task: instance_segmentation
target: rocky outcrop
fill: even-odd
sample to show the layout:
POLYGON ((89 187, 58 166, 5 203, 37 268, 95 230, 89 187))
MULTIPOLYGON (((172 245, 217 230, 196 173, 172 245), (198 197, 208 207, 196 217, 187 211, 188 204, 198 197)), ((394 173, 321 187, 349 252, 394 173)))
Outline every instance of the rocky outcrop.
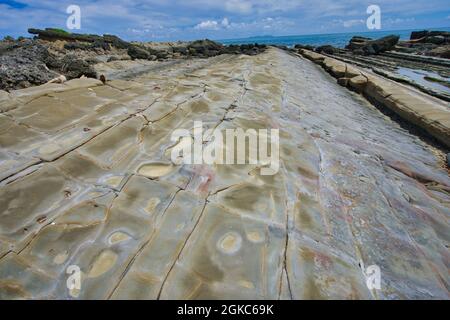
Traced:
POLYGON ((109 45, 117 48, 124 49, 130 48, 131 44, 123 40, 116 36, 112 35, 105 35, 101 36, 92 34, 86 34, 70 33, 63 30, 51 28, 46 28, 45 30, 30 28, 28 32, 35 35, 40 39, 50 41, 64 40, 70 42, 75 42, 88 43, 92 44, 92 46, 108 48, 109 45))
POLYGON ((349 43, 346 47, 346 49, 352 50, 356 50, 359 49, 367 43, 367 42, 373 40, 370 38, 358 36, 354 36, 349 42, 349 43))
POLYGON ((226 46, 208 39, 189 42, 161 43, 149 43, 127 42, 114 35, 99 35, 70 33, 63 30, 48 28, 44 30, 30 28, 29 32, 35 35, 35 39, 17 40, 9 37, 0 42, 0 59, 2 67, 0 71, 0 90, 7 90, 24 88, 45 83, 61 74, 65 75, 67 79, 71 79, 82 76, 93 77, 97 76, 93 66, 99 63, 123 60, 134 60, 163 61, 173 59, 196 58, 207 58, 223 54, 234 54, 257 55, 266 49, 266 45, 251 44, 226 46))
POLYGON ((254 55, 264 51, 266 45, 250 44, 236 45, 225 46, 219 43, 206 39, 183 43, 177 43, 174 45, 161 46, 142 43, 135 43, 127 42, 114 35, 105 35, 101 36, 97 35, 70 33, 57 29, 48 28, 44 30, 36 29, 28 29, 30 34, 35 34, 39 39, 49 41, 57 41, 61 40, 66 41, 64 48, 68 50, 94 50, 98 48, 105 50, 109 50, 113 47, 119 49, 126 49, 128 54, 132 59, 155 60, 163 60, 174 57, 199 57, 206 58, 226 53, 233 54, 239 54, 254 55))
POLYGON ((81 59, 80 59, 73 55, 67 55, 62 59, 61 64, 61 70, 64 75, 69 79, 79 78, 83 76, 91 78, 97 78, 97 74, 93 67, 87 62, 81 59))
POLYGON ((96 73, 92 66, 96 62, 87 58, 83 59, 75 55, 71 54, 58 56, 50 52, 49 47, 40 41, 27 39, 22 41, 17 41, 9 43, 0 43, 0 89, 5 90, 9 90, 29 87, 46 83, 62 74, 69 79, 77 78, 83 76, 96 78, 96 73))
POLYGON ((439 39, 446 39, 450 38, 450 32, 444 31, 432 31, 425 30, 421 31, 416 31, 411 33, 410 40, 419 40, 425 42, 431 42, 436 41, 440 42, 441 40, 439 39))
POLYGON ((350 64, 306 50, 300 50, 300 53, 305 57, 320 65, 335 77, 340 79, 339 84, 349 87, 365 96, 370 100, 392 111, 405 121, 424 130, 443 145, 450 149, 450 110, 446 104, 437 102, 428 96, 412 90, 406 87, 371 73, 359 70, 358 68, 350 64))
POLYGON ((450 45, 444 45, 446 46, 442 46, 434 48, 427 52, 427 55, 432 56, 448 59, 450 59, 450 45))
POLYGON ((390 35, 385 37, 379 38, 381 39, 372 40, 368 38, 358 37, 353 37, 350 41, 346 48, 352 51, 356 54, 363 55, 373 55, 381 53, 393 49, 398 42, 400 37, 396 35, 390 35))
POLYGON ((396 49, 397 50, 402 52, 418 54, 419 55, 424 55, 450 59, 450 32, 444 31, 431 31, 426 30, 422 31, 412 32, 411 36, 409 41, 403 41, 399 43, 396 49))
POLYGON ((131 46, 128 50, 127 52, 129 56, 133 59, 154 60, 154 59, 148 49, 143 48, 138 46, 131 46))
POLYGON ((322 52, 327 54, 332 55, 338 51, 338 49, 330 45, 322 45, 324 46, 320 46, 314 49, 318 53, 322 53, 322 52))
POLYGON ((0 43, 0 90, 8 90, 28 87, 32 85, 38 85, 43 84, 59 75, 57 72, 49 69, 58 65, 56 58, 49 53, 46 47, 31 40, 27 40, 22 42, 6 42, 0 43))
POLYGON ((315 50, 315 46, 309 45, 300 44, 296 44, 294 47, 294 49, 300 50, 298 49, 304 49, 308 50, 313 51, 315 50))
POLYGON ((200 40, 194 41, 187 46, 188 51, 190 55, 199 55, 206 56, 206 57, 218 55, 222 51, 224 46, 208 39, 204 39, 206 40, 200 40))

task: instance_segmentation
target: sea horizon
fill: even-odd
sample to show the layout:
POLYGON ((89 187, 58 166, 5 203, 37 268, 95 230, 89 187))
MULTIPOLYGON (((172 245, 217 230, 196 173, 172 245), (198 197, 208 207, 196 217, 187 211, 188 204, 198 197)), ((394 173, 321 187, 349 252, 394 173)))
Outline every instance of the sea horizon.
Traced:
POLYGON ((400 36, 400 40, 409 40, 411 32, 416 31, 429 30, 450 31, 450 27, 440 27, 438 28, 420 28, 396 30, 376 31, 346 32, 344 33, 340 32, 334 33, 312 34, 277 36, 267 35, 228 39, 215 39, 213 40, 225 45, 236 44, 246 44, 255 43, 271 45, 284 45, 290 47, 296 44, 300 44, 318 46, 328 44, 340 48, 345 47, 353 36, 364 36, 372 38, 379 38, 391 34, 395 34, 400 36))

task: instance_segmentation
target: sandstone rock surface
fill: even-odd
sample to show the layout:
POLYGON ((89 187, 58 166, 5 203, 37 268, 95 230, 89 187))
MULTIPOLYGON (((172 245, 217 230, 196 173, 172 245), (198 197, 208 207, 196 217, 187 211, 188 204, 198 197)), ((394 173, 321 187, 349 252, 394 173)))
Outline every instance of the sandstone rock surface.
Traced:
MULTIPOLYGON (((0 105, 0 299, 217 299, 391 299, 448 298, 450 179, 443 165, 443 153, 412 135, 385 116, 360 96, 338 86, 328 74, 309 61, 274 48, 256 56, 226 55, 200 60, 188 60, 140 75, 126 81, 118 79, 103 83, 94 79, 80 79, 2 94, 0 105), (256 165, 177 165, 170 162, 171 134, 177 128, 192 129, 195 120, 201 120, 207 128, 280 128, 280 171, 274 176, 262 176, 256 165), (377 264, 381 271, 381 290, 367 289, 365 269, 377 264), (67 289, 68 269, 75 265, 81 272, 81 288, 67 289)), ((306 53, 315 58, 321 58, 315 53, 306 53)))
POLYGON ((345 82, 352 88, 392 111, 408 122, 419 127, 424 130, 446 147, 450 148, 450 108, 448 103, 440 101, 397 83, 376 75, 367 70, 361 70, 359 76, 356 73, 357 68, 342 61, 305 50, 301 50, 302 55, 320 65, 331 74, 337 78, 349 77, 349 81, 345 82), (351 68, 353 77, 348 76, 345 71, 351 68))

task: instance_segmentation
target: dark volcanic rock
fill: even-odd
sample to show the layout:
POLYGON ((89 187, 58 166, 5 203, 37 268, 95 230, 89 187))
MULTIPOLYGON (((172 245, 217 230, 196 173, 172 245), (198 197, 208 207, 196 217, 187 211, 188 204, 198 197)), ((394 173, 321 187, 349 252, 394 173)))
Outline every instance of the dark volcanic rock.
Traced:
POLYGON ((394 48, 398 42, 400 37, 396 35, 390 35, 373 41, 368 38, 358 37, 353 37, 350 41, 346 48, 352 51, 357 54, 366 55, 370 55, 377 54, 383 52, 388 51, 394 48))
POLYGON ((115 47, 119 49, 128 49, 131 45, 130 43, 125 41, 114 35, 110 35, 106 34, 104 36, 103 34, 103 39, 105 42, 110 44, 115 47))
POLYGON ((138 59, 147 59, 147 60, 151 58, 151 55, 149 51, 144 48, 134 45, 135 46, 130 46, 128 49, 128 54, 133 60, 138 59))
POLYGON ((58 66, 57 59, 49 53, 46 47, 32 40, 25 40, 20 42, 8 43, 2 42, 0 45, 0 89, 4 90, 8 90, 28 87, 32 85, 38 85, 43 84, 60 74, 48 69, 58 66))
POLYGON ((101 48, 105 50, 109 50, 111 46, 115 47, 119 49, 127 49, 133 45, 123 40, 116 36, 106 34, 102 36, 97 35, 85 34, 69 33, 62 30, 49 28, 43 30, 30 28, 28 31, 29 33, 34 34, 40 39, 51 41, 62 40, 68 41, 67 48, 68 50, 77 49, 83 49, 85 50, 95 48, 101 48))
POLYGON ((316 48, 315 51, 318 53, 322 53, 322 52, 327 54, 332 55, 337 52, 337 49, 334 47, 330 45, 324 45, 316 48))
POLYGON ((29 29, 30 33, 36 35, 33 39, 25 39, 15 40, 9 37, 0 42, 0 89, 9 90, 43 84, 61 75, 65 75, 67 79, 77 78, 83 76, 96 78, 97 74, 93 66, 102 61, 112 61, 124 58, 130 59, 161 60, 193 56, 203 58, 211 57, 226 53, 231 54, 240 54, 255 55, 265 50, 265 45, 252 44, 225 46, 221 44, 207 39, 184 43, 180 42, 175 45, 157 45, 127 42, 114 35, 97 35, 70 33, 63 30, 48 28, 44 30, 36 29, 29 29), (96 56, 103 56, 102 60, 96 56))
POLYGON ((311 45, 307 45, 297 44, 293 47, 296 49, 304 49, 312 51, 316 50, 315 49, 315 47, 311 45))
POLYGON ((69 50, 88 50, 92 48, 92 46, 90 43, 82 42, 68 42, 64 44, 64 49, 69 50))
POLYGON ((427 55, 432 56, 443 58, 450 59, 450 45, 447 45, 443 46, 437 47, 427 52, 427 55))
POLYGON ((413 40, 420 39, 427 36, 429 32, 430 31, 424 30, 422 31, 415 31, 411 33, 410 39, 413 40))
POLYGON ((224 46, 216 42, 212 41, 208 39, 203 39, 205 40, 199 40, 191 42, 187 47, 189 54, 194 56, 209 57, 217 55, 221 53, 221 52, 224 48, 224 46))
POLYGON ((102 40, 102 37, 97 35, 81 34, 73 33, 69 33, 62 30, 50 28, 46 28, 45 30, 31 28, 27 30, 31 34, 35 34, 40 39, 51 41, 60 40, 72 41, 93 42, 97 40, 102 40))
POLYGON ((446 38, 444 36, 440 35, 436 36, 432 36, 426 37, 425 42, 430 43, 436 44, 438 45, 442 44, 446 42, 446 38))
POLYGON ((412 32, 410 38, 412 40, 417 40, 431 37, 440 36, 444 37, 445 38, 449 38, 450 36, 450 32, 446 31, 434 31, 422 30, 424 31, 420 31, 412 32))
POLYGON ((372 41, 372 39, 370 38, 363 37, 357 36, 353 36, 346 48, 346 49, 353 50, 351 51, 356 50, 362 48, 368 41, 372 41))
POLYGON ((235 54, 256 55, 265 50, 267 47, 266 45, 254 44, 249 44, 235 45, 233 44, 226 46, 208 39, 203 40, 199 40, 191 42, 187 47, 187 51, 188 55, 192 56, 205 57, 210 57, 222 54, 235 54))
POLYGON ((73 55, 66 55, 62 60, 62 66, 61 71, 65 74, 68 79, 78 78, 84 75, 84 76, 92 78, 97 78, 97 73, 89 63, 73 55))

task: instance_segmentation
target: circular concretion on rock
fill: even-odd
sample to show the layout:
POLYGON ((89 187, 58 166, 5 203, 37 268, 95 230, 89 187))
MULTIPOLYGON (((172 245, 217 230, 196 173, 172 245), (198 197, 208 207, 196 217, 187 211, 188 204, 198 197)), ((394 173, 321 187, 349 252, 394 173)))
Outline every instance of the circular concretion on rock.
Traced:
POLYGON ((245 288, 250 289, 254 289, 254 286, 252 282, 245 280, 241 280, 237 283, 239 283, 239 285, 245 288))
POLYGON ((118 243, 130 239, 130 236, 127 234, 119 231, 112 234, 109 238, 109 243, 112 244, 118 243))
POLYGON ((67 260, 68 256, 68 252, 66 251, 63 252, 58 254, 54 257, 53 262, 58 265, 62 264, 67 260))
POLYGON ((222 236, 219 240, 217 244, 218 249, 222 252, 226 254, 231 254, 235 253, 240 250, 242 243, 242 239, 240 235, 234 232, 229 232, 222 236))
POLYGON ((144 176, 151 178, 157 178, 166 175, 171 172, 174 168, 175 167, 170 164, 162 163, 150 163, 142 166, 138 169, 138 173, 144 176))
POLYGON ((88 276, 89 278, 93 278, 98 277, 105 273, 113 267, 117 260, 117 254, 114 252, 110 250, 106 250, 101 253, 96 259, 89 272, 88 276))

